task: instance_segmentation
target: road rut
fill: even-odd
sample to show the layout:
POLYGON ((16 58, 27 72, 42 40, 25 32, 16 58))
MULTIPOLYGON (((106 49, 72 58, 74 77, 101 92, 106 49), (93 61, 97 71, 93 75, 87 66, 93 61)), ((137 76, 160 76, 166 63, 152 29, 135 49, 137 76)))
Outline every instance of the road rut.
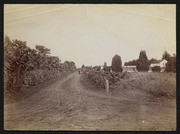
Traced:
POLYGON ((176 118, 176 114, 175 101, 158 101, 154 102, 146 101, 138 101, 133 101, 128 98, 120 97, 122 96, 116 97, 111 94, 107 94, 104 92, 100 92, 88 90, 82 85, 80 80, 81 76, 76 72, 69 75, 63 79, 43 89, 39 92, 23 100, 18 102, 10 103, 5 104, 4 109, 4 125, 6 130, 120 130, 129 130, 127 131, 136 130, 175 130, 176 118))

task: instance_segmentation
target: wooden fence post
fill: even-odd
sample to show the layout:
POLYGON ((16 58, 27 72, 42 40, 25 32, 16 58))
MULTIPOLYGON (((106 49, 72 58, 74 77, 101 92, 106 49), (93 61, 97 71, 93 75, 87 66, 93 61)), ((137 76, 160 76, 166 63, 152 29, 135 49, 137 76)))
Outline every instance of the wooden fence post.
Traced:
POLYGON ((105 82, 106 92, 109 93, 109 81, 106 77, 105 82))

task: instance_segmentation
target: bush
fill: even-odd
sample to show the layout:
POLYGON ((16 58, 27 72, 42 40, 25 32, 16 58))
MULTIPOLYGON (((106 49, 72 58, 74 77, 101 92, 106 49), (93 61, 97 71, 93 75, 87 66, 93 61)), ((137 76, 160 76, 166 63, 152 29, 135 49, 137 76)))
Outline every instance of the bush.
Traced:
POLYGON ((105 82, 103 72, 94 70, 93 69, 91 70, 87 73, 85 73, 89 76, 87 77, 90 78, 95 84, 96 85, 100 88, 105 88, 105 82))
POLYGON ((161 67, 159 66, 154 66, 153 68, 152 66, 152 71, 155 72, 160 72, 161 71, 161 67))
POLYGON ((97 71, 96 69, 90 68, 92 69, 89 69, 85 71, 84 70, 84 74, 86 74, 88 78, 92 80, 95 84, 96 85, 101 88, 105 88, 105 79, 108 79, 109 81, 109 83, 110 85, 115 83, 119 81, 121 79, 119 78, 124 78, 124 77, 126 73, 120 73, 114 72, 102 71, 104 70, 97 71))

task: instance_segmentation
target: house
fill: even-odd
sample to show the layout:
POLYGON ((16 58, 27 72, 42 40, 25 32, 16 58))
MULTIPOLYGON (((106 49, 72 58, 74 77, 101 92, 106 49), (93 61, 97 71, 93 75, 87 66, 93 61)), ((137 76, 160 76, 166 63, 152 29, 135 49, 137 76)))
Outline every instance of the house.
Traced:
POLYGON ((123 72, 137 72, 137 70, 136 66, 123 66, 123 72))
POLYGON ((160 66, 161 70, 160 72, 164 72, 165 70, 166 65, 167 61, 168 60, 162 59, 164 60, 160 60, 154 61, 154 62, 150 64, 149 68, 149 72, 152 72, 152 68, 156 66, 160 66))

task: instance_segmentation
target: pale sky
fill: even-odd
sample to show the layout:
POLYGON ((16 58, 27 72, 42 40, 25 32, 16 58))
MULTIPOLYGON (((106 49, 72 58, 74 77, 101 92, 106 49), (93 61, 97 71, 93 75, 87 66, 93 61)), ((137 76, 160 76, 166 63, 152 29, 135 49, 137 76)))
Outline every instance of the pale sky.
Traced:
POLYGON ((176 53, 176 4, 93 4, 39 4, 4 4, 4 34, 8 35, 12 39, 18 39, 23 41, 27 41, 29 47, 33 48, 37 45, 43 45, 51 49, 51 55, 59 57, 62 62, 66 60, 75 62, 77 67, 81 67, 83 65, 103 65, 105 61, 109 66, 113 57, 116 54, 120 55, 123 63, 131 60, 138 59, 140 50, 145 50, 149 59, 154 58, 161 59, 163 53, 166 49, 171 54, 176 53))

